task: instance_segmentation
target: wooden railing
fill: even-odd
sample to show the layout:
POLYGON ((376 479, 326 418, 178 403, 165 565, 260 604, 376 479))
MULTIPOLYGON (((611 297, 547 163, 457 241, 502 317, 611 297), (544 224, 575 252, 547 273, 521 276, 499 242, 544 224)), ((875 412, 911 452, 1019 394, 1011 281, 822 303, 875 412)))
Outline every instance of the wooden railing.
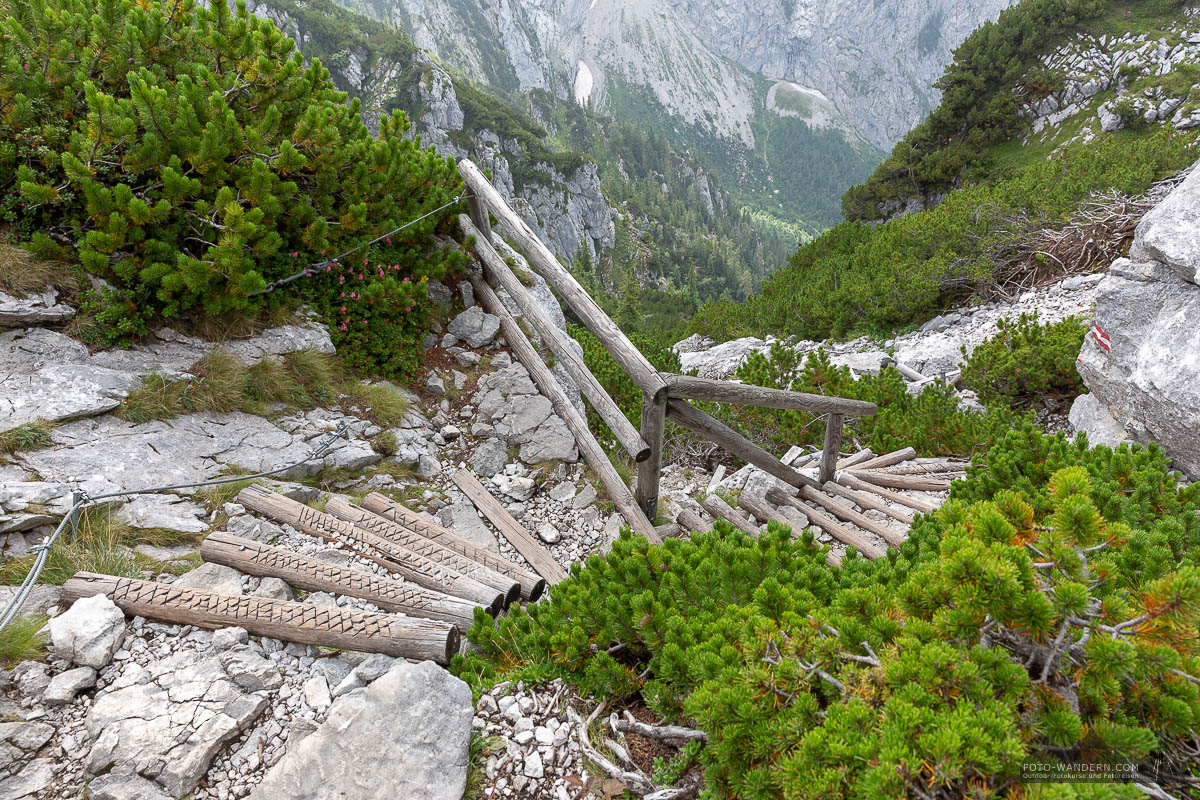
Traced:
POLYGON ((582 456, 598 475, 615 504, 633 528, 655 542, 661 540, 651 521, 657 514, 664 427, 667 417, 796 488, 819 488, 833 478, 840 449, 844 416, 873 416, 878 408, 870 402, 802 393, 661 372, 652 365, 503 198, 473 162, 464 159, 457 166, 467 187, 470 215, 459 217, 464 234, 474 237, 487 281, 477 275, 470 277, 477 295, 487 310, 499 317, 510 348, 574 434, 582 456), (633 426, 558 330, 539 308, 492 244, 489 213, 496 218, 528 261, 642 391, 641 429, 633 426), (692 405, 690 400, 807 411, 827 416, 826 434, 817 478, 810 477, 790 467, 715 418, 692 405), (577 383, 585 397, 638 467, 635 498, 585 423, 513 317, 493 293, 491 285, 501 288, 513 298, 525 319, 577 383))

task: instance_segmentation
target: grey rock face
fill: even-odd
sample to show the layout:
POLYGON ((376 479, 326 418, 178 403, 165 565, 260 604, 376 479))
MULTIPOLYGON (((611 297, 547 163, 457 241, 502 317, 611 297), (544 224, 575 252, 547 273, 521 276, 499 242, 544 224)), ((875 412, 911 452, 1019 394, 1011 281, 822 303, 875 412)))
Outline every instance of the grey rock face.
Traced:
POLYGON ((138 528, 161 528, 180 532, 193 533, 206 531, 210 526, 200 518, 205 514, 204 508, 195 502, 170 494, 135 496, 117 511, 117 519, 138 528))
POLYGON ((43 695, 43 701, 49 705, 61 705, 69 703, 82 691, 95 685, 97 674, 95 669, 85 666, 66 671, 52 678, 43 695))
POLYGON ((73 317, 76 311, 69 306, 57 302, 57 290, 51 289, 43 292, 34 293, 22 298, 15 297, 0 291, 0 328, 14 328, 35 325, 44 325, 61 323, 73 317))
POLYGON ((273 577, 262 578, 258 588, 250 593, 255 596, 283 600, 290 600, 294 599, 294 594, 291 588, 286 582, 281 579, 273 577))
POLYGON ((1106 407, 1092 394, 1084 394, 1075 399, 1071 407, 1068 419, 1076 431, 1087 433, 1089 444, 1116 447, 1122 442, 1131 441, 1131 437, 1112 416, 1106 407))
POLYGON ((491 424, 496 435, 509 445, 520 446, 520 459, 530 464, 554 460, 573 462, 579 458, 574 441, 564 423, 554 414, 550 401, 539 393, 524 367, 518 363, 513 363, 482 378, 477 385, 474 401, 479 419, 491 424))
POLYGON ((1200 394, 1200 313, 1200 286, 1180 278, 1178 266, 1156 263, 1139 264, 1119 258, 1098 288, 1095 324, 1107 335, 1111 351, 1105 349, 1094 334, 1086 337, 1078 362, 1079 372, 1093 395, 1133 440, 1143 443, 1152 440, 1161 443, 1178 468, 1193 477, 1200 477, 1200 394))
POLYGON ((93 742, 85 766, 90 774, 138 775, 157 783, 168 796, 178 798, 193 790, 223 745, 251 724, 267 706, 266 696, 245 692, 225 672, 217 656, 197 658, 194 653, 179 653, 145 667, 131 666, 108 688, 98 694, 86 721, 86 729, 93 742))
POLYGON ((472 348, 484 347, 492 342, 499 330, 500 325, 499 318, 485 312, 477 306, 472 306, 455 317, 448 325, 448 331, 459 339, 464 341, 472 348))
POLYGON ((1177 272, 1180 277, 1194 285, 1200 283, 1200 169, 1193 169, 1190 175, 1164 200, 1144 216, 1136 231, 1134 243, 1130 251, 1131 260, 1142 262, 1155 261, 1166 265, 1177 272))
POLYGON ((137 775, 108 773, 93 780, 89 785, 89 800, 170 800, 171 796, 166 793, 156 784, 137 775))
POLYGON ((507 449, 503 442, 494 438, 488 438, 480 445, 472 456, 470 462, 471 469, 477 474, 484 477, 490 477, 503 470, 508 461, 507 449))
POLYGON ((466 684, 430 662, 414 664, 398 660, 389 671, 364 690, 352 692, 334 700, 325 723, 288 752, 249 796, 254 800, 333 800, 351 795, 358 800, 390 800, 401 797, 428 800, 460 800, 465 789, 472 707, 471 693, 466 684), (370 769, 363 769, 363 753, 371 753, 370 769))
POLYGON ((242 576, 238 571, 226 566, 212 563, 205 563, 195 569, 181 575, 173 581, 174 585, 182 586, 225 594, 242 594, 242 576))
POLYGON ((50 620, 51 647, 56 656, 75 664, 98 669, 106 667, 124 640, 126 629, 125 617, 122 611, 104 594, 77 600, 67 611, 50 620))

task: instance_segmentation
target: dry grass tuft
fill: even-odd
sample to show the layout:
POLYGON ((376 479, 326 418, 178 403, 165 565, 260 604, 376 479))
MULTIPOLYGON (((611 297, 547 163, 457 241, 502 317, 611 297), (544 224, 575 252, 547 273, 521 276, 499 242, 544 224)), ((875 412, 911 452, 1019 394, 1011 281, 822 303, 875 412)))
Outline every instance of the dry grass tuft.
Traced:
POLYGON ((64 273, 64 265, 58 262, 43 260, 25 250, 9 244, 0 243, 0 289, 9 294, 22 298, 29 293, 43 291, 55 285, 64 273))

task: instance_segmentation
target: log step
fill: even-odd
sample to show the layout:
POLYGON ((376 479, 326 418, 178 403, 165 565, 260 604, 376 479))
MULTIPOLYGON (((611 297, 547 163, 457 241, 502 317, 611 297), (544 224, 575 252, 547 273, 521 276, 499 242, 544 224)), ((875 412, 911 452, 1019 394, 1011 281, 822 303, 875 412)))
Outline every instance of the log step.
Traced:
POLYGON ((280 578, 292 586, 307 591, 321 591, 363 599, 382 609, 407 615, 450 622, 465 633, 473 623, 474 609, 484 607, 472 602, 426 589, 417 585, 350 568, 223 532, 211 533, 200 545, 200 554, 204 561, 224 565, 249 575, 280 578))
POLYGON ((299 602, 241 595, 230 595, 151 581, 84 572, 79 572, 65 583, 62 592, 64 604, 68 605, 81 598, 104 593, 126 614, 163 622, 215 629, 226 627, 241 627, 253 634, 301 644, 338 648, 434 662, 446 665, 458 648, 460 639, 457 627, 446 622, 345 609, 327 608, 299 602))

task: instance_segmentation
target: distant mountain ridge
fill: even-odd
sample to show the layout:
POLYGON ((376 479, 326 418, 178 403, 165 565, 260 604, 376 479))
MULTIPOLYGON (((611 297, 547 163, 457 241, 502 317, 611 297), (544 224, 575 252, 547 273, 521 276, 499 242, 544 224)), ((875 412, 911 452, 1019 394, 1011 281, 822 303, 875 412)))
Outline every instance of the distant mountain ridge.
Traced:
POLYGON ((558 102, 579 102, 604 114, 664 133, 676 148, 698 151, 752 209, 815 233, 841 219, 838 199, 847 188, 865 179, 889 146, 937 104, 938 92, 932 87, 959 41, 980 23, 995 16, 1009 1, 918 3, 907 0, 859 0, 833 8, 815 2, 722 0, 524 0, 495 4, 474 0, 337 0, 372 18, 404 27, 418 44, 478 83, 513 98, 542 89, 558 102))

